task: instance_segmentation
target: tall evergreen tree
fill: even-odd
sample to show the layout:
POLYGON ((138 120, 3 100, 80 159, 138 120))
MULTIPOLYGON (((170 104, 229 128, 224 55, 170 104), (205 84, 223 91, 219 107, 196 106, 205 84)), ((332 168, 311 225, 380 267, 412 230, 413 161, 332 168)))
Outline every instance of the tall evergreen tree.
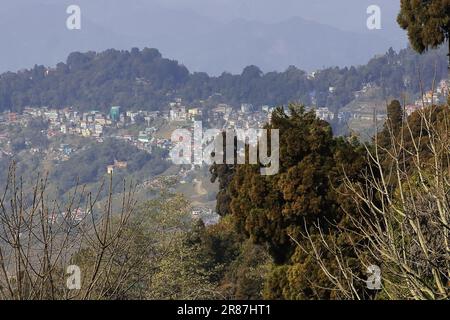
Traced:
MULTIPOLYGON (((212 171, 221 182, 221 194, 226 195, 227 201, 218 202, 218 208, 226 215, 230 215, 238 233, 267 248, 275 264, 266 280, 264 297, 275 299, 337 298, 327 290, 321 288, 331 287, 313 257, 299 249, 297 240, 307 247, 309 242, 304 239, 304 233, 311 233, 318 242, 320 237, 315 231, 317 224, 324 228, 326 237, 339 237, 333 231, 335 225, 344 223, 346 215, 352 211, 347 205, 341 193, 343 169, 352 179, 358 179, 358 173, 365 163, 362 153, 363 149, 358 143, 348 141, 344 138, 334 138, 329 124, 317 118, 314 112, 307 112, 301 107, 291 106, 289 117, 281 108, 272 114, 272 120, 267 129, 280 129, 280 171, 278 175, 270 176, 261 176, 257 165, 236 165, 233 170, 218 170, 221 166, 215 166, 212 171)), ((346 239, 336 239, 344 248, 350 245, 346 239)), ((330 268, 334 268, 333 261, 328 261, 330 268)))
MULTIPOLYGON (((435 48, 449 40, 450 24, 450 0, 401 0, 401 9, 397 21, 402 28, 408 31, 409 40, 413 48, 420 53, 422 53, 430 48, 435 48)), ((450 40, 449 42, 449 74, 450 72, 450 40)))
POLYGON ((383 129, 378 135, 378 141, 379 145, 385 148, 389 147, 391 144, 391 140, 392 136, 396 137, 401 130, 403 121, 403 108, 398 100, 393 100, 387 107, 387 120, 384 124, 383 129))

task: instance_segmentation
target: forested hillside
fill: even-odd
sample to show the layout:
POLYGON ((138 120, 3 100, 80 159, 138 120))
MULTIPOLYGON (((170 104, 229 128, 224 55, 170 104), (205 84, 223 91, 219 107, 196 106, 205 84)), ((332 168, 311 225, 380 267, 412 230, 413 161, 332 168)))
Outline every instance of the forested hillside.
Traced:
POLYGON ((239 75, 224 73, 218 77, 211 77, 205 73, 190 73, 188 69, 176 61, 164 59, 157 49, 147 49, 140 50, 135 48, 129 51, 108 50, 104 52, 72 53, 65 63, 60 63, 54 68, 39 66, 16 73, 10 72, 0 75, 0 111, 8 110, 19 111, 26 106, 49 106, 57 108, 71 106, 86 110, 97 109, 106 111, 113 103, 128 108, 138 108, 150 110, 160 109, 175 98, 181 98, 187 102, 192 103, 207 99, 214 95, 216 101, 237 105, 241 103, 252 103, 256 105, 281 105, 294 101, 309 105, 314 101, 319 106, 326 106, 334 110, 341 108, 354 99, 354 92, 360 90, 369 83, 384 88, 384 98, 399 98, 404 91, 413 95, 420 92, 420 81, 427 88, 431 86, 435 77, 437 81, 446 77, 446 52, 444 47, 420 56, 408 48, 397 53, 391 49, 385 55, 372 59, 367 65, 347 68, 329 68, 316 72, 313 76, 293 66, 282 72, 263 73, 257 66, 249 66, 239 75), (330 86, 336 89, 330 92, 330 86))

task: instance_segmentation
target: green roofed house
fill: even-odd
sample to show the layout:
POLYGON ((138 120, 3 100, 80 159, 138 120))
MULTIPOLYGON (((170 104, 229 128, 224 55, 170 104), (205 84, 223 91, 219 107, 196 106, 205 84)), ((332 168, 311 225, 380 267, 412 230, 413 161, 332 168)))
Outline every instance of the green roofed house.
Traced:
POLYGON ((139 132, 138 141, 144 143, 148 143, 150 142, 150 138, 148 133, 145 131, 141 131, 139 132))
POLYGON ((120 120, 120 106, 112 106, 110 112, 110 116, 111 120, 116 122, 120 120))

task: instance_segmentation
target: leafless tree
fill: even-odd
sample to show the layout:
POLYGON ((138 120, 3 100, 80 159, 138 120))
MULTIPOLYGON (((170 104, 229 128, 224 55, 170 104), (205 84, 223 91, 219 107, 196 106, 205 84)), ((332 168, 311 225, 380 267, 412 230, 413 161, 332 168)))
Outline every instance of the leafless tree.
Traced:
POLYGON ((345 176, 345 191, 341 195, 350 197, 357 208, 358 215, 347 213, 351 222, 344 227, 336 225, 337 235, 348 237, 354 244, 354 253, 360 264, 359 269, 349 265, 334 237, 329 237, 320 232, 320 225, 316 226, 321 236, 319 242, 308 233, 304 235, 308 240, 309 246, 304 248, 313 256, 334 287, 329 289, 339 291, 342 297, 353 299, 361 299, 361 282, 366 280, 357 275, 371 265, 378 265, 381 270, 382 288, 375 294, 378 299, 448 299, 450 291, 450 240, 449 236, 450 222, 450 125, 449 108, 432 106, 418 111, 405 121, 400 132, 395 134, 389 124, 385 127, 390 137, 389 146, 383 145, 376 138, 372 147, 367 146, 368 168, 364 175, 363 182, 356 182, 345 176), (331 254, 339 268, 331 270, 324 257, 331 254))
POLYGON ((120 205, 113 205, 112 178, 106 200, 99 201, 104 184, 96 194, 85 192, 84 187, 77 187, 68 200, 63 205, 56 199, 52 199, 48 193, 46 176, 37 179, 31 194, 26 194, 21 180, 16 178, 13 164, 7 178, 7 183, 0 197, 0 299, 112 299, 125 298, 128 292, 138 280, 139 274, 138 269, 142 260, 148 258, 144 249, 138 254, 132 252, 139 235, 128 231, 136 205, 133 186, 126 187, 125 182, 120 205), (77 268, 81 271, 80 278, 81 287, 76 286, 77 268))

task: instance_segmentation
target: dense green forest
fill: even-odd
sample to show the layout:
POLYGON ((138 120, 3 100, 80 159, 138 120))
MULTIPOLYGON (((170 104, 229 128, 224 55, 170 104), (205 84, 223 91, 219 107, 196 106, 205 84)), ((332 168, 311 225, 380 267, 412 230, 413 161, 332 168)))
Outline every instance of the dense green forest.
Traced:
POLYGON ((295 101, 309 106, 314 99, 318 106, 326 106, 335 111, 354 100, 354 92, 360 90, 367 84, 374 84, 382 88, 384 97, 400 98, 402 93, 419 94, 421 82, 427 88, 431 87, 434 79, 439 80, 446 77, 446 52, 444 48, 419 55, 408 48, 397 53, 391 49, 386 54, 374 58, 363 66, 339 68, 328 68, 317 72, 314 77, 309 77, 307 73, 293 66, 282 72, 272 72, 264 73, 256 66, 247 66, 239 76, 225 73, 218 77, 211 77, 204 73, 190 73, 188 69, 176 61, 166 59, 155 49, 140 49, 135 48, 129 51, 108 50, 104 52, 71 53, 65 63, 59 63, 55 68, 49 69, 43 66, 36 66, 30 70, 20 71, 16 73, 10 72, 0 75, 0 110, 8 110, 19 111, 26 106, 46 106, 57 107, 73 106, 83 110, 106 110, 112 105, 151 110, 161 109, 175 98, 181 98, 190 104, 213 97, 217 101, 237 105, 241 103, 252 103, 256 105, 281 105, 295 101), (334 92, 330 92, 329 87, 335 87, 334 92))

